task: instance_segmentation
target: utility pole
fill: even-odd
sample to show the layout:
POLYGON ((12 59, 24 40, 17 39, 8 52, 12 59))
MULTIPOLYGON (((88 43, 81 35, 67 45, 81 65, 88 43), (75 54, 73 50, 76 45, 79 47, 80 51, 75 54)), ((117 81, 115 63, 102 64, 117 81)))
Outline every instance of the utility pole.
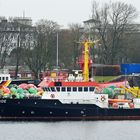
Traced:
MULTIPOLYGON (((20 51, 19 53, 20 49, 20 30, 19 33, 17 37, 17 48, 16 52, 17 50, 16 55, 17 59, 16 60, 16 64, 15 75, 15 79, 19 78, 18 77, 19 63, 20 57, 19 59, 20 55, 20 51)), ((19 27, 19 29, 20 29, 20 28, 19 27)))
POLYGON ((58 69, 58 31, 57 33, 57 52, 56 56, 57 54, 56 59, 56 65, 58 69))

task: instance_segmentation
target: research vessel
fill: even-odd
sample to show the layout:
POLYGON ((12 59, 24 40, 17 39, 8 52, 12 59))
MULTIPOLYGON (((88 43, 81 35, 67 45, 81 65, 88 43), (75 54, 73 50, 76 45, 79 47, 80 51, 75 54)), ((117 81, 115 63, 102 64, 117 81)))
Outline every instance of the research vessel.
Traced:
POLYGON ((53 121, 62 120, 140 120, 140 100, 133 92, 129 90, 129 85, 126 81, 109 83, 97 83, 92 79, 89 78, 89 69, 91 62, 89 55, 89 48, 95 44, 96 44, 96 41, 86 40, 81 42, 82 46, 83 46, 82 59, 80 62, 82 67, 82 74, 76 73, 76 76, 70 73, 67 79, 61 79, 57 78, 49 80, 46 77, 38 86, 43 88, 44 92, 42 96, 38 96, 38 98, 32 96, 29 98, 21 98, 23 99, 17 98, 12 98, 12 96, 9 98, 3 98, 5 97, 0 98, 0 120, 49 120, 53 121), (111 91, 112 89, 114 94, 110 95, 103 89, 108 86, 111 91))

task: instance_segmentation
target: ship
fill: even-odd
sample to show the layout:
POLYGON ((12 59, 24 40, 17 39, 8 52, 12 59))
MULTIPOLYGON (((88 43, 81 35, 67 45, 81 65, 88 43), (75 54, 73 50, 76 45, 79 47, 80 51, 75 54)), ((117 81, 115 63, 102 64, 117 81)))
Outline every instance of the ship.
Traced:
POLYGON ((11 98, 0 98, 0 120, 38 120, 42 121, 46 120, 47 121, 82 120, 140 120, 140 98, 135 97, 131 96, 127 97, 126 93, 128 84, 126 81, 109 83, 96 83, 93 79, 89 78, 89 69, 91 62, 89 55, 89 48, 98 42, 97 41, 85 40, 81 42, 83 49, 82 56, 83 60, 79 61, 82 67, 82 74, 76 73, 76 76, 70 73, 67 79, 61 79, 57 78, 49 80, 46 78, 43 79, 38 86, 43 87, 44 91, 43 95, 39 98, 25 98, 21 99, 11 98), (118 98, 112 98, 107 94, 103 91, 103 87, 111 86, 112 84, 118 86, 122 86, 124 93, 118 98))

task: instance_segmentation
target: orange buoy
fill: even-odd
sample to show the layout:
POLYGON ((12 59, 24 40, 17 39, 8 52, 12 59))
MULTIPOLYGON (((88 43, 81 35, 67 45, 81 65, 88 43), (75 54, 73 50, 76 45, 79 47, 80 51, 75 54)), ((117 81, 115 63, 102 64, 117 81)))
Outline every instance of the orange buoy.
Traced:
POLYGON ((6 87, 3 87, 3 89, 4 93, 9 94, 10 94, 10 89, 6 87))
POLYGON ((114 108, 118 108, 118 103, 113 103, 112 106, 114 108))
POLYGON ((132 108, 134 108, 134 103, 130 102, 132 103, 129 103, 129 107, 132 108))
POLYGON ((130 103, 131 101, 132 100, 122 99, 108 99, 109 104, 110 103, 114 103, 121 102, 130 103))

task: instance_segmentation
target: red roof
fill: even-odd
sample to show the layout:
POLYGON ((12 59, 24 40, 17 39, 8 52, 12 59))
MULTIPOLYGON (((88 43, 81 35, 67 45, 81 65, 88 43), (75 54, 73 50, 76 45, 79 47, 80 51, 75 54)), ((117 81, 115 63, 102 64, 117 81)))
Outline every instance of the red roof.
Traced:
MULTIPOLYGON (((86 87, 91 86, 99 86, 99 84, 95 82, 61 82, 61 86, 70 87, 74 87, 78 86, 78 87, 82 86, 86 87)), ((54 87, 55 86, 55 82, 48 82, 44 80, 37 86, 44 87, 54 87)))
MULTIPOLYGON (((66 87, 84 87, 93 86, 97 86, 101 88, 105 88, 109 86, 113 85, 117 87, 119 87, 123 85, 123 86, 129 82, 121 81, 123 82, 111 82, 103 83, 89 82, 82 82, 84 81, 80 82, 72 82, 68 81, 70 82, 63 82, 65 81, 59 83, 61 83, 61 86, 66 87)), ((51 81, 49 82, 45 80, 44 80, 38 85, 41 87, 54 87, 56 82, 51 81)))

